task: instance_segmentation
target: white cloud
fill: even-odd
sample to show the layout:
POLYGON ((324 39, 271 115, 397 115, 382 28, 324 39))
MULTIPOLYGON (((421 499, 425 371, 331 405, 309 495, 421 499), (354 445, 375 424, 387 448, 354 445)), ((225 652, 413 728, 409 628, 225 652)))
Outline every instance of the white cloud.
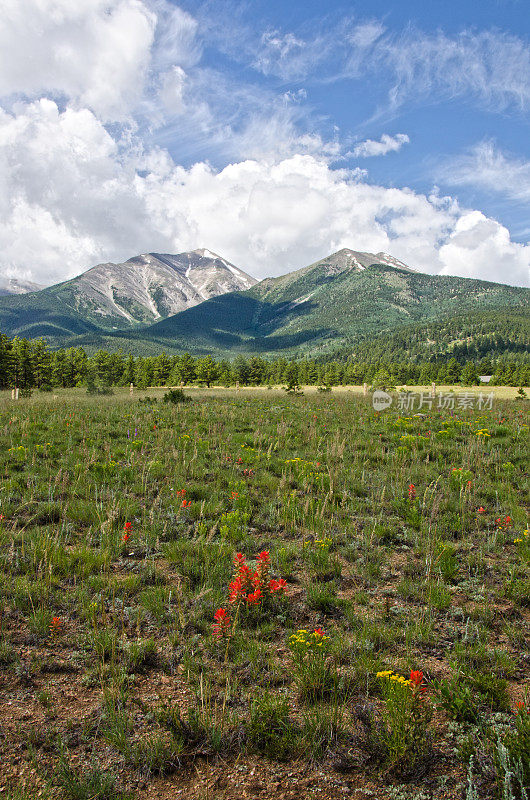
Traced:
POLYGON ((47 93, 64 96, 79 105, 91 108, 104 120, 122 120, 142 94, 157 17, 139 0, 84 0, 77 2, 70 0, 3 0, 0 22, 0 95, 21 94, 34 98, 47 93))
POLYGON ((477 277, 493 281, 507 282, 517 285, 530 285, 530 246, 517 244, 511 241, 509 231, 497 221, 486 217, 480 211, 471 211, 459 217, 449 237, 440 249, 440 258, 443 264, 441 274, 460 275, 464 277, 477 277), (509 269, 509 275, 505 273, 505 269, 509 269))
POLYGON ((385 155, 390 152, 395 152, 401 149, 403 145, 410 142, 409 135, 399 133, 392 137, 387 134, 383 134, 379 141, 368 139, 357 144, 352 151, 352 155, 359 158, 385 155))
MULTIPOLYGON (((474 210, 461 210, 452 198, 426 197, 411 190, 369 185, 364 170, 333 170, 331 164, 343 151, 337 134, 322 135, 323 124, 310 127, 304 90, 275 92, 267 87, 237 82, 200 63, 203 44, 196 19, 165 0, 5 0, 0 26, 0 95, 9 95, 0 108, 0 253, 2 274, 48 283, 68 278, 99 261, 120 260, 151 250, 177 252, 205 245, 262 278, 299 267, 342 247, 388 252, 422 271, 467 275, 527 284, 530 247, 512 242, 506 227, 474 210), (187 169, 173 162, 168 146, 181 157, 203 150, 200 161, 187 169), (206 160, 214 153, 227 167, 215 170, 206 160), (159 145, 147 144, 156 128, 159 145), (108 126, 117 120, 128 124, 108 126)), ((394 103, 400 103, 418 80, 419 91, 467 92, 472 83, 479 95, 514 102, 517 79, 521 106, 527 101, 524 52, 514 47, 520 64, 501 74, 507 60, 506 39, 494 38, 390 38, 378 23, 347 24, 340 41, 325 32, 311 40, 270 31, 262 41, 259 68, 270 75, 298 77, 308 74, 319 65, 334 66, 349 48, 358 55, 356 69, 371 64, 394 75, 394 103), (444 76, 434 71, 439 54, 444 76), (458 76, 475 63, 474 75, 458 76), (444 47, 453 43, 450 56, 443 56, 444 47)), ((379 141, 367 140, 357 145, 357 156, 381 155, 398 149, 409 139, 405 134, 383 135, 379 141)), ((485 171, 500 173, 506 164, 485 151, 481 156, 485 171)), ((510 162, 512 179, 526 176, 525 165, 510 162)))
POLYGON ((449 161, 440 172, 440 176, 447 183, 453 185, 469 185, 507 196, 511 199, 526 202, 530 201, 530 161, 512 156, 507 155, 495 147, 494 143, 490 141, 485 141, 475 145, 470 151, 449 161))
POLYGON ((116 143, 90 110, 67 109, 61 113, 54 101, 43 99, 30 104, 19 104, 14 114, 0 111, 0 244, 2 270, 13 276, 38 276, 38 283, 51 283, 75 274, 111 253, 121 252, 130 242, 133 247, 140 244, 136 224, 148 222, 142 215, 142 205, 134 191, 135 168, 120 153, 116 143))
POLYGON ((182 68, 177 65, 172 68, 162 75, 161 80, 160 97, 167 112, 171 114, 181 114, 184 110, 184 92, 186 80, 186 74, 182 68))
POLYGON ((305 265, 341 247, 388 252, 424 272, 466 275, 521 284, 528 283, 530 247, 511 242, 508 230, 477 212, 462 211, 451 198, 426 197, 411 190, 368 185, 360 172, 331 169, 326 160, 314 154, 297 155, 274 161, 265 158, 235 162, 218 171, 203 162, 186 169, 177 165, 163 148, 143 152, 136 142, 120 148, 90 110, 60 109, 51 100, 19 105, 15 114, 0 114, 0 178, 5 189, 0 198, 0 249, 5 274, 47 283, 70 277, 100 260, 122 260, 144 251, 178 252, 202 246, 208 247, 261 278, 305 265))
MULTIPOLYGON (((400 36, 388 34, 377 39, 363 63, 366 70, 381 73, 388 72, 393 83, 388 95, 392 106, 397 107, 406 101, 415 102, 427 96, 443 99, 466 97, 474 98, 484 105, 499 110, 514 108, 525 109, 530 104, 530 48, 524 40, 514 35, 495 30, 478 32, 464 31, 454 36, 440 32, 433 36, 413 29, 408 29, 400 36)), ((358 77, 358 64, 355 60, 355 76, 358 77)))
POLYGON ((189 69, 198 63, 202 54, 202 44, 199 38, 198 21, 189 14, 167 0, 147 0, 150 9, 156 14, 157 23, 153 51, 153 67, 158 71, 163 71, 174 66, 179 66, 184 69, 189 69))
MULTIPOLYGON (((275 76, 285 81, 305 79, 323 69, 327 72, 330 68, 334 69, 345 51, 345 41, 351 27, 350 20, 341 20, 341 25, 325 29, 319 29, 316 33, 305 36, 298 36, 291 32, 283 32, 276 30, 267 30, 260 38, 259 42, 255 42, 253 36, 247 32, 247 42, 242 54, 251 58, 251 67, 267 76, 275 76)), ((237 42, 232 42, 229 46, 230 50, 237 46, 237 42)))

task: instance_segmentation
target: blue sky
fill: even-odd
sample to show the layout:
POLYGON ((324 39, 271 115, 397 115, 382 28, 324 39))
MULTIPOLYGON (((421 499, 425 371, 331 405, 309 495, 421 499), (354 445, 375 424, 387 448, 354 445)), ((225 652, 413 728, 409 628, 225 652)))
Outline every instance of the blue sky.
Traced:
MULTIPOLYGON (((287 92, 299 95, 300 128, 340 142, 344 146, 335 166, 357 166, 368 170, 368 179, 389 186, 409 186, 420 192, 430 192, 434 185, 507 224, 514 240, 527 241, 530 235, 529 204, 511 198, 509 193, 453 176, 462 158, 468 157, 480 143, 489 142, 513 160, 530 158, 528 84, 514 85, 509 81, 518 75, 508 74, 496 93, 489 94, 484 84, 495 78, 495 69, 505 69, 505 56, 516 55, 519 47, 527 51, 521 81, 527 80, 530 9, 523 0, 439 1, 393 3, 383 0, 361 3, 321 2, 266 2, 256 0, 244 3, 180 3, 181 7, 204 21, 211 31, 206 35, 202 64, 219 71, 235 83, 280 96, 287 92), (368 138, 377 140, 384 134, 407 133, 411 142, 389 155, 371 157, 369 161, 350 155, 356 141, 368 138), (362 26, 373 27, 374 44, 354 67, 347 62, 351 56, 349 40, 362 26), (444 47, 457 49, 450 63, 455 70, 470 73, 460 86, 446 63, 435 61, 444 47), (277 48, 268 47, 268 65, 259 62, 268 41, 277 40, 277 48), (418 49, 413 64, 407 62, 407 51, 412 45, 418 49), (408 69, 415 71, 408 84, 403 75, 408 69), (390 97, 395 89, 400 97, 394 101, 390 97), (402 58, 401 76, 395 65, 402 58), (387 54, 392 47, 396 51, 393 57, 387 54)), ((221 167, 226 161, 226 154, 206 144, 183 154, 187 162, 205 156, 221 167)), ((178 159, 179 136, 171 148, 178 159)))
POLYGON ((9 0, 0 22, 0 171, 6 180, 0 190, 0 269, 7 274, 49 283, 77 273, 100 260, 120 260, 149 250, 174 252, 206 246, 259 277, 284 273, 341 247, 390 252, 420 270, 528 285, 530 264, 530 168, 529 135, 530 77, 530 14, 523 0, 340 3, 330 2, 143 0, 9 0))

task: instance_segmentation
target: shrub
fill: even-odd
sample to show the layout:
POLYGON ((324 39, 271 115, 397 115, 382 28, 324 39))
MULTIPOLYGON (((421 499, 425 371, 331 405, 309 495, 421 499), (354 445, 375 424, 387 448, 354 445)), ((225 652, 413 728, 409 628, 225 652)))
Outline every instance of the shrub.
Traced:
POLYGON ((164 403, 171 403, 173 404, 186 403, 191 401, 191 398, 187 395, 180 389, 172 389, 165 393, 162 399, 164 403))
POLYGON ((478 715, 478 711, 474 696, 472 691, 468 684, 457 675, 453 675, 449 680, 434 681, 432 684, 438 705, 445 711, 450 718, 458 722, 476 722, 478 715))

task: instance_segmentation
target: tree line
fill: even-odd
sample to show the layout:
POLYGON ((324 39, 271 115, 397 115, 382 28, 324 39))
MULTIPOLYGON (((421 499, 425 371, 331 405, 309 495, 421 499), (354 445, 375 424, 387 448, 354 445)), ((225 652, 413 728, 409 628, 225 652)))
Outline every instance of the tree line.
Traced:
POLYGON ((131 383, 142 389, 152 386, 210 385, 309 385, 326 386, 370 384, 378 386, 444 384, 478 385, 480 375, 491 375, 493 385, 530 386, 530 361, 500 357, 496 359, 468 360, 452 358, 448 360, 417 363, 380 356, 362 359, 344 354, 339 358, 324 360, 305 358, 294 360, 279 357, 272 359, 239 355, 232 360, 214 358, 210 355, 195 357, 187 353, 176 355, 161 354, 147 357, 100 350, 89 356, 81 347, 51 350, 43 339, 29 340, 0 334, 0 388, 10 388, 50 390, 54 388, 127 386, 131 383))

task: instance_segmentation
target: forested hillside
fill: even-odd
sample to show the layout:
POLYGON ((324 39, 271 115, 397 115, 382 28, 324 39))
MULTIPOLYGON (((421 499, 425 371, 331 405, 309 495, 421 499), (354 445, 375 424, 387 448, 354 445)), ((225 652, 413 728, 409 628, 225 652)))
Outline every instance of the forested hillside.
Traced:
POLYGON ((132 384, 140 388, 156 385, 234 385, 266 385, 273 384, 334 386, 339 385, 356 385, 367 382, 379 385, 427 384, 434 380, 440 383, 470 385, 479 384, 479 375, 493 375, 492 383, 500 385, 530 386, 530 360, 527 355, 507 352, 496 357, 473 360, 454 357, 430 361, 414 360, 402 357, 399 349, 385 351, 380 347, 359 354, 318 360, 305 358, 296 360, 283 358, 267 359, 256 356, 246 357, 239 355, 232 361, 214 358, 210 355, 196 358, 187 353, 176 355, 161 354, 149 357, 138 357, 120 352, 112 353, 100 350, 89 356, 82 347, 51 351, 43 340, 12 339, 0 333, 0 388, 18 387, 25 389, 37 388, 44 391, 57 387, 87 386, 101 389, 132 384))

